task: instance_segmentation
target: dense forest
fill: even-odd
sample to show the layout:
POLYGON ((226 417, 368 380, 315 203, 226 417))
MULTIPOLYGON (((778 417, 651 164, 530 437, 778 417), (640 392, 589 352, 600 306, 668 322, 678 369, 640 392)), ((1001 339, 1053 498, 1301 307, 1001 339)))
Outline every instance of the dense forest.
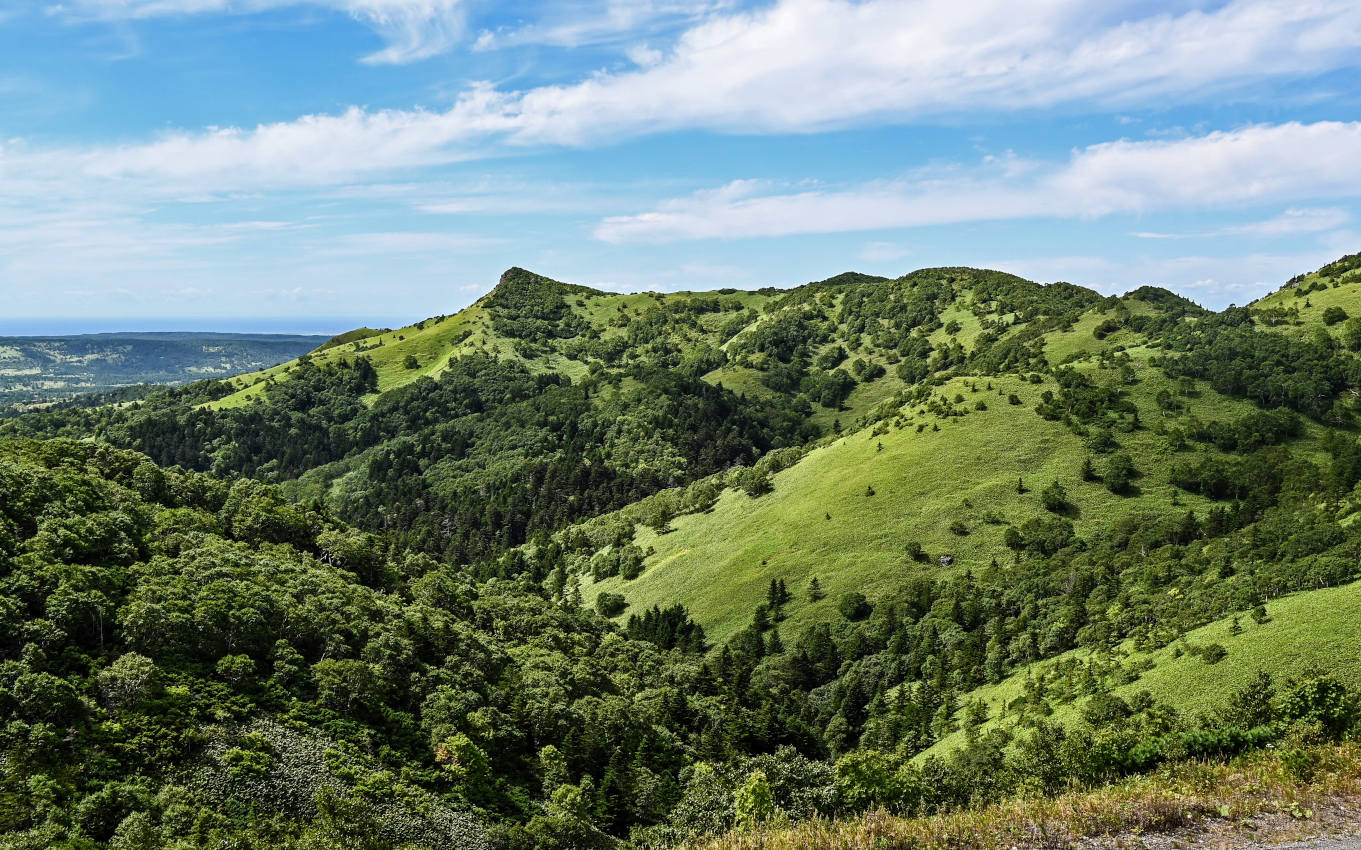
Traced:
MULTIPOLYGON (((1169 649, 1209 667, 1239 663, 1236 647, 1187 637, 1203 625, 1227 620, 1232 636, 1273 622, 1283 597, 1349 585, 1361 571, 1361 446, 1356 433, 1361 362, 1361 294, 1344 258, 1250 307, 1213 313, 1151 287, 1118 298, 971 269, 929 269, 895 280, 848 274, 791 291, 614 297, 514 270, 470 312, 395 331, 357 333, 278 369, 245 379, 194 383, 111 404, 75 404, 4 421, 0 435, 0 848, 320 847, 659 848, 769 820, 851 815, 875 808, 917 814, 1102 783, 1186 758, 1222 758, 1270 744, 1307 761, 1307 744, 1361 734, 1351 669, 1254 669, 1216 710, 1195 712, 1140 686, 1149 651, 1169 649), (864 548, 891 546, 900 564, 891 583, 835 592, 832 558, 798 584, 752 563, 762 596, 723 634, 681 583, 664 604, 637 605, 633 585, 668 568, 647 546, 693 516, 740 514, 778 496, 815 451, 921 438, 963 440, 984 414, 1006 415, 1000 445, 1036 434, 1082 459, 1061 477, 1007 484, 1021 512, 949 496, 984 520, 952 521, 948 539, 997 540, 968 562, 924 538, 909 511, 892 529, 866 529, 864 548), (1002 703, 978 696, 1014 684, 1002 703)), ((819 509, 815 521, 837 530, 858 520, 819 509)))

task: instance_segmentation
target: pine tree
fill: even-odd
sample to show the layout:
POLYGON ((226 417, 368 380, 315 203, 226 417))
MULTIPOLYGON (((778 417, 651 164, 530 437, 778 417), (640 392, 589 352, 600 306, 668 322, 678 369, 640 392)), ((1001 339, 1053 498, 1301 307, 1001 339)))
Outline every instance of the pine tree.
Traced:
POLYGON ((771 656, 783 654, 785 651, 785 647, 780 636, 778 627, 772 629, 767 642, 766 654, 771 656))
POLYGON ((1092 482, 1097 481, 1099 477, 1096 471, 1090 456, 1085 456, 1080 472, 1081 479, 1086 482, 1092 482))
POLYGON ((808 601, 815 602, 823 598, 824 594, 821 588, 818 577, 813 577, 810 582, 808 589, 808 601))

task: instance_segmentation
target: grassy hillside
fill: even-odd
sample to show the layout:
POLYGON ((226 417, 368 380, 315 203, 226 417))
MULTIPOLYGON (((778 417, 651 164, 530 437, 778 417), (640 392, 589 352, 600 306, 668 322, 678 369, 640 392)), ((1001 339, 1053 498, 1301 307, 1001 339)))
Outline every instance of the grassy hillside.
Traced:
MULTIPOLYGON (((584 587, 588 602, 600 591, 623 593, 634 610, 682 601, 715 638, 725 639, 744 624, 774 578, 801 592, 816 575, 827 595, 820 603, 807 603, 800 592, 790 608, 790 628, 797 632, 809 622, 836 616, 836 600, 847 591, 861 591, 873 599, 902 585, 906 575, 988 567, 994 562, 1009 564, 1015 555, 1003 544, 1003 530, 1044 512, 1039 492, 1056 480, 1069 490, 1072 506, 1061 514, 1072 520, 1079 534, 1090 533, 1128 512, 1185 513, 1188 509, 1206 511, 1207 499, 1175 491, 1166 483, 1168 463, 1175 458, 1153 426, 1120 438, 1124 449, 1143 459, 1140 492, 1122 497, 1080 477, 1082 461, 1093 454, 1062 424, 1043 419, 1032 410, 1049 384, 998 376, 991 379, 957 378, 935 389, 936 396, 952 400, 962 394, 965 416, 936 416, 923 407, 909 405, 883 429, 870 426, 814 450, 800 463, 773 476, 773 493, 753 498, 736 488, 725 491, 712 511, 679 517, 665 535, 641 528, 634 542, 653 552, 641 577, 628 582, 616 577, 584 587), (913 560, 906 550, 910 541, 919 542, 931 559, 927 565, 913 560), (939 566, 942 554, 954 559, 950 568, 939 566), (1020 407, 1007 403, 1013 393, 1022 401, 1020 407)), ((1222 416, 1246 412, 1249 406, 1200 389, 1188 402, 1188 412, 1222 416)), ((1146 403, 1169 382, 1151 374, 1130 394, 1146 403)))
MULTIPOLYGON (((640 315, 649 308, 681 305, 711 293, 647 293, 615 295, 555 281, 518 269, 509 270, 495 289, 478 302, 453 315, 437 315, 401 328, 384 330, 357 329, 306 355, 307 360, 321 367, 362 356, 370 359, 378 373, 378 394, 402 388, 423 377, 438 379, 449 367, 450 362, 462 356, 487 354, 528 363, 534 371, 562 373, 578 379, 586 373, 586 363, 564 354, 562 345, 553 340, 531 348, 520 344, 496 326, 495 315, 498 298, 530 281, 547 281, 549 290, 570 296, 569 309, 606 340, 625 338, 628 317, 640 315)), ((237 391, 206 405, 216 409, 237 407, 261 400, 268 383, 286 380, 300 363, 291 361, 257 372, 242 375, 229 382, 237 391)), ((760 294, 736 291, 724 296, 731 304, 757 308, 770 299, 760 294)), ((694 335, 700 341, 715 341, 716 334, 701 326, 694 335)), ((714 382, 722 381, 726 375, 720 371, 711 376, 714 382)))
MULTIPOLYGON (((1137 651, 1129 641, 1112 652, 1076 651, 1027 667, 999 683, 978 688, 963 697, 962 704, 982 701, 992 719, 981 728, 983 732, 999 727, 1016 728, 1017 708, 1007 708, 1025 697, 1027 680, 1048 681, 1053 710, 1050 720, 1071 725, 1078 721, 1078 710, 1085 701, 1080 691, 1071 691, 1070 676, 1060 672, 1076 665, 1107 665, 1117 659, 1131 674, 1131 680, 1115 686, 1110 692, 1127 700, 1146 690, 1156 700, 1192 717, 1217 712, 1231 696, 1249 685, 1260 670, 1270 673, 1279 683, 1325 671, 1353 689, 1361 689, 1361 656, 1354 650, 1361 645, 1361 581, 1341 586, 1291 594, 1264 604, 1268 620, 1257 623, 1247 611, 1224 618, 1191 631, 1175 643, 1150 651, 1137 651), (1214 662, 1187 649, 1219 645, 1228 653, 1214 662)), ((963 746, 967 736, 962 729, 937 742, 918 757, 943 756, 963 746)))
MULTIPOLYGON (((1168 431, 1193 420, 1231 419, 1251 413, 1253 405, 1218 394, 1204 382, 1177 383, 1148 363, 1156 353, 1129 331, 1098 341, 1090 332, 1112 312, 1098 308, 1083 315, 1070 330, 1052 332, 1042 338, 1047 350, 1103 384, 1114 384, 1144 415, 1139 429, 1116 435, 1121 451, 1139 459, 1137 488, 1120 496, 1080 476, 1084 460, 1090 459, 1098 474, 1109 456, 1091 448, 1093 438, 1035 413, 1044 392, 1058 389, 1050 375, 1037 382, 1015 375, 954 378, 932 388, 930 400, 883 406, 875 422, 815 449, 798 464, 773 476, 773 493, 753 498, 734 487, 725 491, 711 511, 678 517, 664 534, 640 527, 634 542, 650 553, 641 576, 630 581, 614 577, 582 587, 588 602, 601 592, 622 593, 633 611, 681 601, 716 638, 725 639, 744 625, 774 578, 797 590, 789 609, 789 628, 797 634, 811 622, 837 618, 836 602, 844 592, 859 591, 874 599, 903 585, 907 577, 1009 564, 1016 555, 1004 545, 1004 529, 1045 513, 1041 491, 1057 480, 1069 493, 1069 506, 1058 513, 1073 522, 1079 536, 1088 536, 1131 514, 1183 515, 1190 509, 1205 515, 1211 500, 1179 490, 1168 482, 1170 465, 1187 460, 1169 441, 1168 431), (811 604, 802 591, 817 576, 827 597, 811 604), (918 542, 930 557, 925 564, 908 556, 907 543, 918 542), (1160 393, 1175 396, 1177 410, 1164 409, 1156 402, 1160 393), (1118 350, 1129 359, 1101 361, 1098 352, 1118 350), (940 565, 941 555, 950 555, 950 567, 940 565)), ((1294 445, 1307 455, 1317 453, 1318 429, 1307 429, 1294 445)))

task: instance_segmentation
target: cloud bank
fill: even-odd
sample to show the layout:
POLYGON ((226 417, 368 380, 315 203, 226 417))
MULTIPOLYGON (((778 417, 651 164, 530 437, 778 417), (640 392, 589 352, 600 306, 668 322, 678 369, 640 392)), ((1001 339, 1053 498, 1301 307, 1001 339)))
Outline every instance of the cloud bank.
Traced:
MULTIPOLYGON (((970 174, 922 175, 912 180, 876 182, 835 190, 784 191, 757 181, 735 181, 717 189, 667 201, 647 213, 605 218, 594 231, 598 238, 612 243, 779 236, 917 227, 1005 219, 1098 217, 1112 214, 1361 196, 1361 122, 1321 122, 1309 124, 1254 125, 1235 130, 1169 141, 1114 141, 1077 150, 1061 165, 990 160, 970 174)), ((1289 216, 1260 226, 1263 235, 1322 229, 1338 216, 1289 216)))

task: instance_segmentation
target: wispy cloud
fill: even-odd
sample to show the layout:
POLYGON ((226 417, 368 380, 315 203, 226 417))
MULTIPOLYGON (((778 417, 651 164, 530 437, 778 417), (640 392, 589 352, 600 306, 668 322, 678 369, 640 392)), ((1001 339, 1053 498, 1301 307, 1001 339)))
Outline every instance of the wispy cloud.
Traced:
POLYGON ((1352 218, 1347 210, 1334 207, 1326 208, 1289 208, 1281 214, 1264 220, 1199 232, 1171 233, 1141 231, 1131 235, 1144 239, 1176 239, 1209 238, 1229 236, 1256 236, 1265 238, 1332 231, 1346 224, 1352 218))
POLYGON ((329 9, 347 14, 375 30, 387 43, 383 49, 367 56, 364 61, 375 64, 404 63, 427 58, 446 51, 461 40, 465 30, 464 0, 67 0, 47 6, 49 13, 73 19, 119 20, 202 14, 246 14, 287 7, 310 6, 329 9))
MULTIPOLYGON (((725 4, 686 0, 633 3, 611 0, 591 13, 547 18, 510 32, 483 31, 474 45, 488 48, 518 40, 567 45, 609 37, 628 44, 639 66, 629 71, 596 73, 579 82, 512 91, 479 86, 447 114, 413 113, 412 123, 466 122, 465 133, 487 132, 489 124, 518 143, 577 143, 691 127, 737 132, 796 132, 994 110, 1010 111, 1085 104, 1116 107, 1195 100, 1272 78, 1290 78, 1361 65, 1361 6, 1349 0, 1233 0, 1209 11, 1193 0, 1156 12, 1137 0, 1112 0, 1096 10, 1086 0, 1048 0, 1040 4, 995 0, 960 3, 953 0, 783 0, 755 11, 720 13, 725 4), (661 21, 696 21, 666 46, 641 44, 661 21)), ((240 13, 287 6, 320 6, 348 13, 382 33, 389 46, 368 59, 377 62, 411 61, 449 49, 465 30, 464 0, 71 0, 54 8, 69 16, 128 18, 200 13, 240 13)))
MULTIPOLYGON (((607 242, 646 242, 861 231, 1007 219, 1097 217, 1111 214, 1361 196, 1361 123, 1323 122, 1312 124, 1257 125, 1173 141, 1116 141, 1078 150, 1064 164, 1031 164, 1025 169, 986 163, 970 174, 922 175, 912 180, 875 182, 834 190, 780 191, 781 187, 754 181, 735 181, 721 188, 667 201, 647 213, 606 218, 596 227, 595 236, 607 242)), ((1339 220, 1336 211, 1328 215, 1288 215, 1257 226, 1259 232, 1303 232, 1339 220)))
MULTIPOLYGON (((604 0, 604 2, 560 2, 540 5, 541 19, 523 25, 481 30, 473 44, 476 50, 490 50, 526 45, 539 45, 574 48, 590 45, 627 44, 629 55, 650 56, 655 55, 637 42, 731 9, 735 0, 604 0)), ((637 65, 651 64, 634 58, 637 65)))

